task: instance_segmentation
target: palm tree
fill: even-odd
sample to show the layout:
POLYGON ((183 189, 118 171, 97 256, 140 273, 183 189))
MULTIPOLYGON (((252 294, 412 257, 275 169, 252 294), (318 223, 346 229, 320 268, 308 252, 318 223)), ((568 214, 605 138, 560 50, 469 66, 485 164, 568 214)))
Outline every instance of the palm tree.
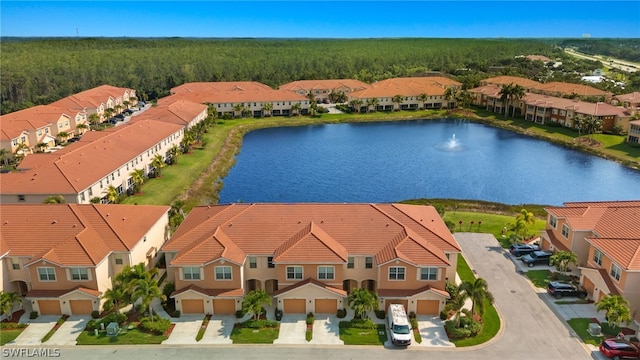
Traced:
POLYGON ((100 121, 100 117, 97 113, 93 113, 88 116, 88 120, 90 124, 90 126, 96 127, 99 125, 100 121))
POLYGON ((243 114, 245 109, 243 104, 241 103, 239 103, 233 106, 234 116, 235 117, 241 117, 243 114), (236 113, 239 113, 239 115, 236 115, 236 113))
POLYGON ((64 197, 61 195, 54 195, 47 197, 43 202, 43 204, 63 204, 66 202, 64 197))
POLYGON ((177 164, 178 160, 178 158, 182 153, 177 145, 173 145, 168 151, 171 161, 172 164, 177 164))
POLYGON ((378 310, 378 298, 376 294, 364 288, 359 288, 352 291, 348 296, 347 300, 348 304, 354 311, 354 319, 364 319, 368 318, 368 312, 378 310))
POLYGON ((507 116, 508 110, 508 103, 511 98, 513 92, 513 88, 514 84, 510 83, 511 84, 504 84, 501 89, 499 93, 502 104, 504 108, 505 114, 505 116, 507 116))
POLYGON ((514 231, 517 237, 518 235, 522 238, 524 238, 528 232, 528 226, 535 224, 535 217, 533 213, 523 208, 520 212, 516 217, 516 220, 513 226, 514 231))
POLYGON ((127 107, 125 108, 128 109, 129 109, 131 104, 131 102, 127 100, 123 101, 123 106, 127 107))
POLYGON ((590 139, 594 139, 593 138, 592 134, 599 132, 602 130, 602 122, 598 117, 590 115, 585 118, 585 129, 590 139))
POLYGON ((105 190, 104 192, 109 203, 117 204, 119 201, 119 193, 117 189, 113 185, 109 185, 105 190))
POLYGON ((49 145, 48 143, 42 142, 43 143, 38 143, 36 146, 36 151, 39 152, 45 152, 49 145))
MULTIPOLYGON (((512 87, 511 92, 511 100, 510 98, 511 103, 519 101, 526 95, 525 88, 517 84, 512 87)), ((515 117, 515 111, 516 107, 514 105, 513 108, 512 117, 515 117)))
MULTIPOLYGON (((89 129, 89 126, 84 123, 81 123, 76 126, 76 129, 81 130, 85 130, 89 129)), ((85 133, 84 132, 84 131, 80 131, 79 134, 85 133)))
POLYGON ((31 152, 31 149, 26 143, 22 142, 23 143, 19 143, 16 147, 16 154, 21 157, 23 158, 24 157, 29 153, 31 152))
POLYGON ((418 96, 418 100, 422 103, 421 108, 421 109, 425 109, 425 103, 428 99, 428 95, 424 93, 422 93, 418 96))
POLYGON ((293 115, 298 115, 301 108, 301 104, 299 103, 294 103, 291 108, 292 114, 293 115))
POLYGON ((253 320, 258 320, 260 315, 262 311, 263 306, 270 306, 272 303, 272 298, 266 291, 262 290, 251 290, 244 298, 242 304, 242 312, 252 314, 253 320))
POLYGON ((119 104, 118 104, 114 106, 115 112, 119 114, 120 113, 122 108, 123 108, 123 106, 119 104))
POLYGON ((367 110, 368 112, 371 107, 374 113, 376 110, 376 108, 379 103, 379 99, 374 97, 374 98, 367 99, 367 110))
POLYGON ((555 264, 558 271, 565 272, 569 271, 569 264, 577 264, 578 259, 576 254, 570 251, 558 251, 550 257, 551 262, 555 264))
POLYGON ((65 143, 66 141, 70 136, 70 134, 64 131, 60 132, 59 132, 56 137, 60 143, 65 143))
POLYGON ((444 309, 446 313, 447 312, 454 311, 454 320, 456 327, 460 327, 460 319, 463 312, 464 307, 467 295, 459 286, 454 283, 447 283, 447 290, 450 295, 450 297, 444 309))
POLYGON ((5 315, 8 318, 12 318, 14 305, 22 303, 22 297, 18 293, 14 292, 0 292, 0 309, 1 313, 5 315))
POLYGON ((139 193, 141 189, 141 187, 144 183, 144 176, 145 178, 144 170, 140 169, 135 169, 129 174, 132 178, 132 180, 134 184, 135 192, 139 193))
POLYGON ((468 108, 471 102, 471 95, 467 90, 463 90, 458 93, 458 94, 456 98, 457 101, 459 106, 460 106, 464 109, 468 108))
POLYGON ((133 299, 140 299, 140 310, 143 314, 148 308, 151 321, 153 321, 153 311, 151 303, 154 298, 159 298, 163 301, 166 301, 166 297, 162 292, 159 287, 157 281, 153 279, 142 278, 134 280, 133 285, 134 283, 133 292, 133 299))
POLYGON ((444 97, 444 98, 447 102, 447 108, 451 109, 451 102, 456 100, 458 91, 456 87, 449 87, 445 90, 444 97))
POLYGON ((183 148, 183 153, 187 153, 189 152, 191 147, 195 142, 195 137, 192 131, 188 131, 184 133, 183 138, 181 142, 182 150, 183 148))
POLYGON ((9 150, 8 150, 4 148, 0 148, 0 159, 2 159, 2 162, 4 166, 8 166, 10 154, 9 150))
POLYGON ((155 168, 156 176, 160 178, 162 169, 166 166, 163 155, 157 154, 153 157, 151 165, 155 168))
POLYGON ((264 116, 267 117, 268 117, 272 115, 273 105, 273 103, 267 102, 268 103, 264 103, 263 107, 264 113, 265 111, 264 116))
POLYGON ((579 134, 578 137, 582 136, 581 135, 582 130, 585 128, 586 122, 586 118, 584 115, 580 114, 579 114, 574 117, 573 124, 574 128, 576 128, 577 129, 579 134))
POLYGON ((103 307, 105 311, 109 311, 114 310, 116 314, 120 315, 120 305, 127 303, 127 299, 130 299, 130 296, 127 296, 127 292, 126 287, 121 281, 112 280, 112 286, 110 289, 106 290, 102 297, 105 301, 103 307))
POLYGON ((395 95, 392 97, 392 101, 393 103, 398 105, 397 108, 394 104, 394 110, 396 111, 400 110, 400 104, 406 99, 401 95, 395 95))
POLYGON ((353 111, 357 113, 360 112, 361 105, 363 104, 363 101, 359 99, 354 99, 350 101, 349 104, 353 111))
POLYGON ((472 306, 471 311, 474 314, 479 313, 477 314, 484 315, 484 305, 486 301, 493 303, 494 299, 492 294, 488 291, 488 283, 482 278, 477 278, 474 282, 470 282, 464 281, 460 286, 461 290, 470 298, 472 302, 472 306))
POLYGON ((110 119, 114 112, 114 109, 112 108, 108 108, 104 110, 105 117, 108 119, 109 117, 110 119))
POLYGON ((629 307, 629 301, 622 297, 618 295, 607 295, 599 301, 596 305, 596 311, 606 311, 606 318, 610 325, 618 326, 623 322, 627 323, 632 319, 629 307))

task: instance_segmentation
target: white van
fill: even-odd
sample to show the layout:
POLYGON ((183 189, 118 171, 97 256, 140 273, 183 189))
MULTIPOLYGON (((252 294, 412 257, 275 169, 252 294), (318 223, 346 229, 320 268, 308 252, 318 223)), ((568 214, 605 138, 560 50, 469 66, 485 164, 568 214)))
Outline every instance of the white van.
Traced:
POLYGON ((407 346, 411 344, 411 339, 412 335, 410 322, 406 314, 404 307, 400 304, 391 304, 388 309, 387 316, 390 335, 392 343, 395 345, 407 346))

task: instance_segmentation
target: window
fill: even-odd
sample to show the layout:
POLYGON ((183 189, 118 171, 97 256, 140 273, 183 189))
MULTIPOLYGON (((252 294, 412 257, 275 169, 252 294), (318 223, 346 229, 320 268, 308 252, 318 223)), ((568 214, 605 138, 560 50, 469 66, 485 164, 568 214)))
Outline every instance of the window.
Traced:
POLYGON ((12 258, 12 269, 15 270, 20 270, 20 260, 17 258, 12 258))
POLYGON ((569 227, 565 224, 563 224, 562 229, 562 235, 566 238, 568 238, 569 234, 569 227))
POLYGON ((215 267, 215 272, 216 280, 231 280, 232 278, 232 270, 230 266, 219 266, 215 267))
POLYGON ((365 260, 365 268, 368 269, 372 269, 373 267, 373 258, 371 257, 366 257, 365 260))
POLYGON ((249 257, 249 267, 253 269, 257 268, 257 258, 255 257, 249 257))
POLYGON ((40 267, 39 269, 38 267, 38 272, 40 281, 56 281, 55 270, 54 268, 50 267, 40 267))
POLYGON ((299 266, 288 266, 286 269, 286 276, 288 280, 299 280, 303 279, 303 268, 299 266))
POLYGON ((551 215, 550 214, 549 223, 555 230, 557 226, 557 218, 555 216, 551 215))
POLYGON ((71 268, 70 271, 71 275, 71 279, 76 281, 83 280, 88 280, 88 272, 87 268, 71 268))
POLYGON ((352 269, 353 269, 355 264, 354 263, 354 258, 352 257, 348 257, 347 268, 352 269))
POLYGON ((599 265, 602 265, 602 261, 603 253, 600 251, 596 249, 595 248, 593 259, 593 261, 599 265))
POLYGON ((118 265, 122 265, 123 263, 123 258, 120 256, 116 256, 115 259, 115 264, 118 265))
POLYGON ((268 258, 268 268, 275 268, 275 264, 273 262, 273 257, 271 256, 269 257, 268 258))
POLYGON ((389 270, 389 280, 404 280, 405 278, 405 268, 403 267, 390 267, 389 270))
POLYGON ((198 267, 186 267, 184 268, 183 269, 183 278, 186 280, 200 280, 200 268, 198 267))
POLYGON ((617 266, 614 264, 612 264, 611 267, 610 275, 616 280, 619 281, 620 279, 621 269, 617 266))
POLYGON ((319 266, 318 269, 318 279, 323 280, 333 280, 334 278, 334 267, 332 266, 319 266))
POLYGON ((420 280, 437 280, 438 270, 437 268, 421 268, 420 275, 420 280))

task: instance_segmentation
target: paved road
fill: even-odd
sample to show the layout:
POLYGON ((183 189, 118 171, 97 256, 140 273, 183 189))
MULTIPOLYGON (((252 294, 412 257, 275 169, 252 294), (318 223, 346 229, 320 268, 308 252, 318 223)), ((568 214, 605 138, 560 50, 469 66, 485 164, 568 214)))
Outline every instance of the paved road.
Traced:
POLYGON ((574 51, 573 50, 565 49, 565 52, 568 54, 579 58, 598 61, 602 63, 604 67, 609 68, 615 68, 624 71, 629 72, 633 72, 638 71, 638 65, 634 63, 625 61, 624 60, 614 59, 612 63, 604 58, 585 54, 574 51))

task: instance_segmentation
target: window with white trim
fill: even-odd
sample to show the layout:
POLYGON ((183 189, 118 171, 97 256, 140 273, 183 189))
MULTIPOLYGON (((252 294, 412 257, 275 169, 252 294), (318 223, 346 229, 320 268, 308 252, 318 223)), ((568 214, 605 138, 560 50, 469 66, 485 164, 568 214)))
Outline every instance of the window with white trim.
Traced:
POLYGON ((116 255, 115 258, 115 264, 118 265, 122 265, 123 263, 123 259, 121 255, 116 255))
POLYGON ((218 266, 216 267, 215 268, 215 274, 216 280, 232 280, 232 268, 229 266, 218 266))
POLYGON ((405 267, 389 267, 388 275, 388 279, 391 280, 405 280, 405 267))
POLYGON ((334 267, 332 266, 319 266, 318 269, 318 279, 323 280, 333 280, 334 278, 334 267))
POLYGON ((184 267, 183 270, 183 279, 186 280, 200 280, 200 268, 198 267, 184 267))
POLYGON ((70 269, 71 279, 72 280, 76 281, 87 280, 89 279, 88 273, 88 269, 84 267, 75 267, 70 269))
POLYGON ((372 269, 373 267, 373 258, 371 257, 366 257, 365 260, 365 268, 368 269, 372 269))
POLYGON ((275 268, 275 265, 273 261, 273 257, 271 256, 269 256, 268 259, 268 268, 275 268))
POLYGON ((286 276, 287 280, 299 280, 303 279, 303 268, 300 266, 287 266, 286 269, 286 276))
POLYGON ((55 270, 54 268, 50 267, 39 267, 38 270, 39 277, 40 281, 56 281, 55 270))
POLYGON ((355 257, 348 257, 347 268, 349 269, 353 269, 355 267, 354 258, 355 257))
POLYGON ((20 270, 20 259, 18 258, 12 258, 12 269, 15 270, 20 270))
POLYGON ((253 269, 257 268, 257 258, 255 257, 249 257, 249 267, 253 269))
POLYGON ((568 238, 569 234, 569 229, 568 225, 564 224, 563 223, 562 230, 562 235, 566 238, 568 238))
POLYGON ((603 253, 600 251, 596 249, 594 249, 594 253, 593 260, 596 264, 601 265, 602 265, 602 261, 603 253))
POLYGON ((437 280, 438 274, 438 268, 421 268, 420 271, 420 280, 437 280))
POLYGON ((557 218, 555 216, 551 215, 550 214, 549 223, 555 230, 557 226, 557 218))
POLYGON ((617 265, 613 264, 612 263, 611 268, 610 275, 617 281, 619 281, 620 280, 621 270, 617 265))

